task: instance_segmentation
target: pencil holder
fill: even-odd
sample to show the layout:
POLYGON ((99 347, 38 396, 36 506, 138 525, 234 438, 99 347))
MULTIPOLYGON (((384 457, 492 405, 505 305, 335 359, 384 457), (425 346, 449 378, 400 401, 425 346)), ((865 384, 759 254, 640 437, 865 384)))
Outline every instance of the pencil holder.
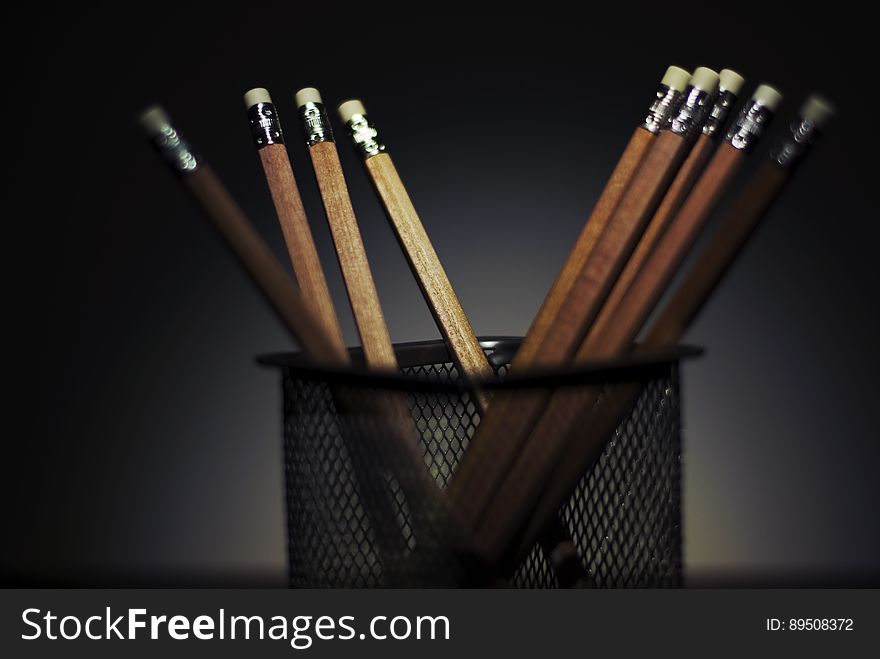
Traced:
MULTIPOLYGON (((480 423, 480 416, 442 341, 396 345, 401 374, 378 374, 358 368, 359 352, 352 350, 354 369, 321 369, 293 353, 260 357, 260 363, 281 369, 284 401, 284 453, 290 582, 292 587, 334 588, 474 585, 482 580, 468 560, 445 547, 443 491, 480 423), (394 443, 408 436, 415 450, 411 455, 394 443), (405 411, 389 421, 389 408, 405 411)), ((638 381, 642 388, 637 401, 559 511, 559 517, 595 587, 677 587, 681 585, 681 465, 679 361, 699 351, 680 348, 665 354, 525 377, 504 378, 520 339, 497 337, 480 340, 500 382, 493 394, 533 395, 562 391, 595 390, 638 381)), ((507 581, 520 588, 554 588, 558 583, 539 542, 507 581)))

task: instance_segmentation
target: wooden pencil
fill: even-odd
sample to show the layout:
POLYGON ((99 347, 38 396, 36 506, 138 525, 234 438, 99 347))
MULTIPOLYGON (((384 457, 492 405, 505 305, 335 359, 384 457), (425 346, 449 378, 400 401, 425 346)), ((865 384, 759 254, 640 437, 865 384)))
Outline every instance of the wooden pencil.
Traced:
POLYGON ((669 121, 677 109, 690 77, 690 72, 676 66, 669 66, 662 78, 645 120, 634 131, 589 216, 560 272, 552 285, 517 352, 517 365, 523 368, 530 366, 550 328, 553 324, 575 281, 608 223, 634 173, 660 131, 668 126, 669 121))
MULTIPOLYGON (((476 383, 493 379, 494 373, 465 314, 401 179, 374 126, 368 121, 363 104, 358 100, 350 100, 339 105, 339 113, 350 134, 353 143, 364 159, 365 165, 407 259, 450 352, 451 357, 465 380, 476 383)), ((477 408, 482 412, 488 407, 489 399, 485 392, 477 390, 474 395, 477 408)))
MULTIPOLYGON (((710 241, 661 313, 648 330, 637 351, 644 354, 671 347, 678 342, 716 287, 790 178, 797 165, 801 162, 821 129, 826 125, 832 114, 830 106, 819 97, 811 97, 802 108, 796 121, 791 124, 789 132, 771 152, 770 158, 761 165, 724 218, 710 241)), ((569 494, 574 486, 641 393, 639 385, 620 385, 610 390, 601 403, 589 412, 568 426, 569 438, 563 459, 558 461, 551 477, 546 482, 517 543, 519 547, 515 555, 521 555, 530 539, 534 539, 569 494)))
MULTIPOLYGON (((701 227, 763 133, 781 99, 781 95, 771 87, 762 84, 734 122, 734 126, 653 251, 648 257, 615 311, 603 334, 588 334, 576 354, 575 361, 609 359, 625 352, 674 275, 701 227)), ((599 395, 599 389, 576 391, 564 388, 554 394, 513 465, 505 483, 500 487, 486 513, 478 534, 488 554, 495 558, 503 549, 500 544, 521 525, 524 512, 539 496, 545 482, 564 455, 571 423, 576 423, 577 415, 570 410, 589 410, 599 395)))
POLYGON ((587 339, 606 330, 613 320, 615 311, 646 260, 693 188, 694 184, 708 162, 722 134, 722 129, 730 110, 733 106, 744 82, 743 77, 731 70, 725 69, 719 73, 719 92, 709 119, 704 125, 691 150, 669 187, 667 192, 608 296, 587 335, 587 339))
MULTIPOLYGON (((661 131, 637 170, 589 258, 578 275, 565 302, 530 363, 531 367, 554 366, 564 363, 572 357, 644 228, 660 201, 711 108, 718 81, 717 73, 700 66, 691 78, 684 105, 666 129, 661 131)), ((516 392, 503 408, 498 400, 479 428, 448 489, 451 505, 458 511, 463 533, 475 530, 518 458, 533 426, 538 420, 550 394, 546 391, 516 392)), ((515 356, 512 367, 519 365, 515 356)))
POLYGON ((243 96, 254 141, 269 188, 295 277, 305 301, 324 326, 328 336, 344 349, 346 345, 314 241, 285 144, 277 111, 267 90, 263 88, 253 88, 243 96))
POLYGON ((363 349, 366 363, 373 368, 397 370, 398 364, 356 218, 329 121, 319 91, 313 88, 303 88, 296 93, 295 100, 302 122, 308 148, 353 314, 363 349))
MULTIPOLYGON (((218 231, 305 353, 317 363, 344 367, 349 364, 349 353, 333 339, 277 259, 212 170, 180 135, 162 109, 154 106, 141 116, 140 123, 158 151, 218 231)), ((340 412, 364 420, 358 439, 367 440, 382 465, 396 476, 410 504, 412 525, 429 536, 432 532, 424 523, 426 517, 438 514, 445 509, 436 487, 427 474, 409 414, 390 397, 381 392, 359 391, 336 387, 332 393, 340 412)), ((373 483, 361 491, 377 529, 385 529, 377 540, 385 551, 391 543, 391 552, 404 545, 401 537, 396 544, 390 533, 400 532, 394 511, 386 497, 373 496, 371 492, 377 482, 385 484, 384 476, 376 469, 358 469, 358 477, 364 484, 373 483)), ((391 557, 400 553, 389 553, 384 560, 386 568, 393 572, 397 567, 391 557)))
POLYGON ((214 225, 232 252, 236 256, 271 306, 305 352, 317 362, 339 365, 347 364, 348 358, 346 350, 332 337, 278 261, 210 167, 202 163, 198 155, 172 125, 166 113, 160 107, 152 107, 141 116, 140 123, 160 154, 177 174, 181 182, 214 225))

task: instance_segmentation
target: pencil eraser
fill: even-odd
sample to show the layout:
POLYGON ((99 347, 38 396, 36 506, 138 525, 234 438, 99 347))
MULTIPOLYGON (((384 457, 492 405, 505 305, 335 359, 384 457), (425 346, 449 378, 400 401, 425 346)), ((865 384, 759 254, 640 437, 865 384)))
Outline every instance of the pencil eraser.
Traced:
POLYGON ((827 100, 820 96, 816 95, 811 95, 804 104, 799 113, 802 118, 811 121, 817 128, 822 129, 834 115, 835 111, 833 107, 827 100))
POLYGON ((347 123, 354 115, 365 115, 366 111, 361 101, 357 99, 353 99, 344 102, 338 106, 338 112, 343 123, 347 123))
POLYGON ((706 67, 698 67, 694 72, 690 78, 689 83, 694 88, 711 94, 716 91, 719 83, 719 75, 713 70, 706 67))
POLYGON ((735 95, 739 94, 744 84, 745 80, 742 76, 735 71, 730 69, 722 69, 719 74, 719 88, 735 95))
POLYGON ((782 94, 771 86, 762 83, 755 91, 752 96, 752 100, 768 108, 771 112, 775 112, 782 100, 782 94))
POLYGON ((139 122, 144 131, 151 137, 163 131, 166 127, 170 125, 170 118, 161 106, 152 106, 142 113, 139 118, 139 122))
POLYGON ((295 93, 295 102, 298 109, 303 107, 306 103, 322 103, 322 99, 318 89, 311 87, 301 89, 295 93))
POLYGON ((669 66, 661 80, 661 84, 674 90, 682 92, 686 89, 689 80, 691 76, 690 72, 678 66, 669 66))
POLYGON ((244 93, 244 101, 247 110, 260 103, 272 103, 271 97, 268 91, 264 88, 254 88, 244 93))

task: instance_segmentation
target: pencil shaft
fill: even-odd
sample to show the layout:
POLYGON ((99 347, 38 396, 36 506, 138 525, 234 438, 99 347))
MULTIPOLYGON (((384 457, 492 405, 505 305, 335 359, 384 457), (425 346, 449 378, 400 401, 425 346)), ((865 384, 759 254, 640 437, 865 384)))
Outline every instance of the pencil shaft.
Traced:
POLYGON ((310 147, 309 150, 334 243, 367 363, 371 367, 391 369, 397 369, 397 362, 389 333, 348 191, 335 143, 331 141, 322 141, 310 147))
MULTIPOLYGON (((654 142, 632 179, 606 228, 574 283, 552 326, 548 331, 530 365, 557 365, 571 359, 650 217, 654 211, 688 149, 688 142, 679 135, 664 131, 654 142)), ((507 478, 533 426, 539 418, 549 397, 548 392, 528 391, 510 395, 510 402, 501 407, 500 396, 482 422, 450 485, 448 492, 453 506, 461 507, 460 520, 468 528, 476 528, 498 489, 507 478)))
POLYGON ((271 194, 296 279, 306 303, 317 316, 331 339, 344 349, 345 343, 309 225, 286 148, 282 142, 263 146, 258 152, 271 194))
POLYGON ((344 364, 348 362, 348 354, 342 346, 327 333, 326 328, 314 314, 304 298, 269 248, 250 223, 237 204, 208 165, 202 165, 193 172, 182 175, 181 181, 209 217, 283 322, 304 350, 315 360, 333 364, 344 364))
MULTIPOLYGON (((450 349, 453 359, 466 379, 492 379, 494 373, 464 312, 394 165, 388 153, 381 153, 365 159, 365 164, 390 219, 395 232, 440 330, 450 349)), ((478 405, 482 410, 488 406, 488 397, 483 393, 477 392, 478 405)))
POLYGON ((532 365, 576 280, 608 223, 634 173, 656 137, 653 133, 639 126, 633 133, 580 234, 571 252, 541 306, 516 354, 516 368, 526 368, 532 365))
POLYGON ((619 276, 588 333, 587 340, 594 335, 601 334, 613 320, 614 314, 642 267, 684 202, 707 163, 716 144, 709 136, 701 134, 676 175, 633 252, 619 276))

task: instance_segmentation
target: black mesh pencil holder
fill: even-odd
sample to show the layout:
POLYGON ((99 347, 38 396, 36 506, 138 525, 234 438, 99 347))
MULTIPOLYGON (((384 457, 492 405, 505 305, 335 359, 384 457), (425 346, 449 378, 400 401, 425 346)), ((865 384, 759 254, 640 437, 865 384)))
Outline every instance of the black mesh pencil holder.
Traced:
MULTIPOLYGON (((480 416, 442 341, 396 345, 401 375, 370 374, 359 368, 360 352, 352 351, 355 368, 348 370, 322 369, 291 353, 261 357, 259 362, 282 369, 284 404, 284 449, 290 583, 293 587, 330 588, 464 586, 486 583, 468 560, 447 549, 444 536, 444 502, 442 493, 480 423, 480 416)), ((681 585, 681 454, 678 362, 699 352, 681 348, 664 355, 625 360, 530 378, 504 378, 520 340, 506 337, 482 339, 482 345, 501 383, 495 396, 505 389, 556 391, 601 390, 619 383, 639 383, 641 393, 557 515, 563 532, 571 540, 590 584, 596 587, 676 587, 681 585)), ((505 582, 520 588, 552 588, 560 585, 539 542, 505 582)))

